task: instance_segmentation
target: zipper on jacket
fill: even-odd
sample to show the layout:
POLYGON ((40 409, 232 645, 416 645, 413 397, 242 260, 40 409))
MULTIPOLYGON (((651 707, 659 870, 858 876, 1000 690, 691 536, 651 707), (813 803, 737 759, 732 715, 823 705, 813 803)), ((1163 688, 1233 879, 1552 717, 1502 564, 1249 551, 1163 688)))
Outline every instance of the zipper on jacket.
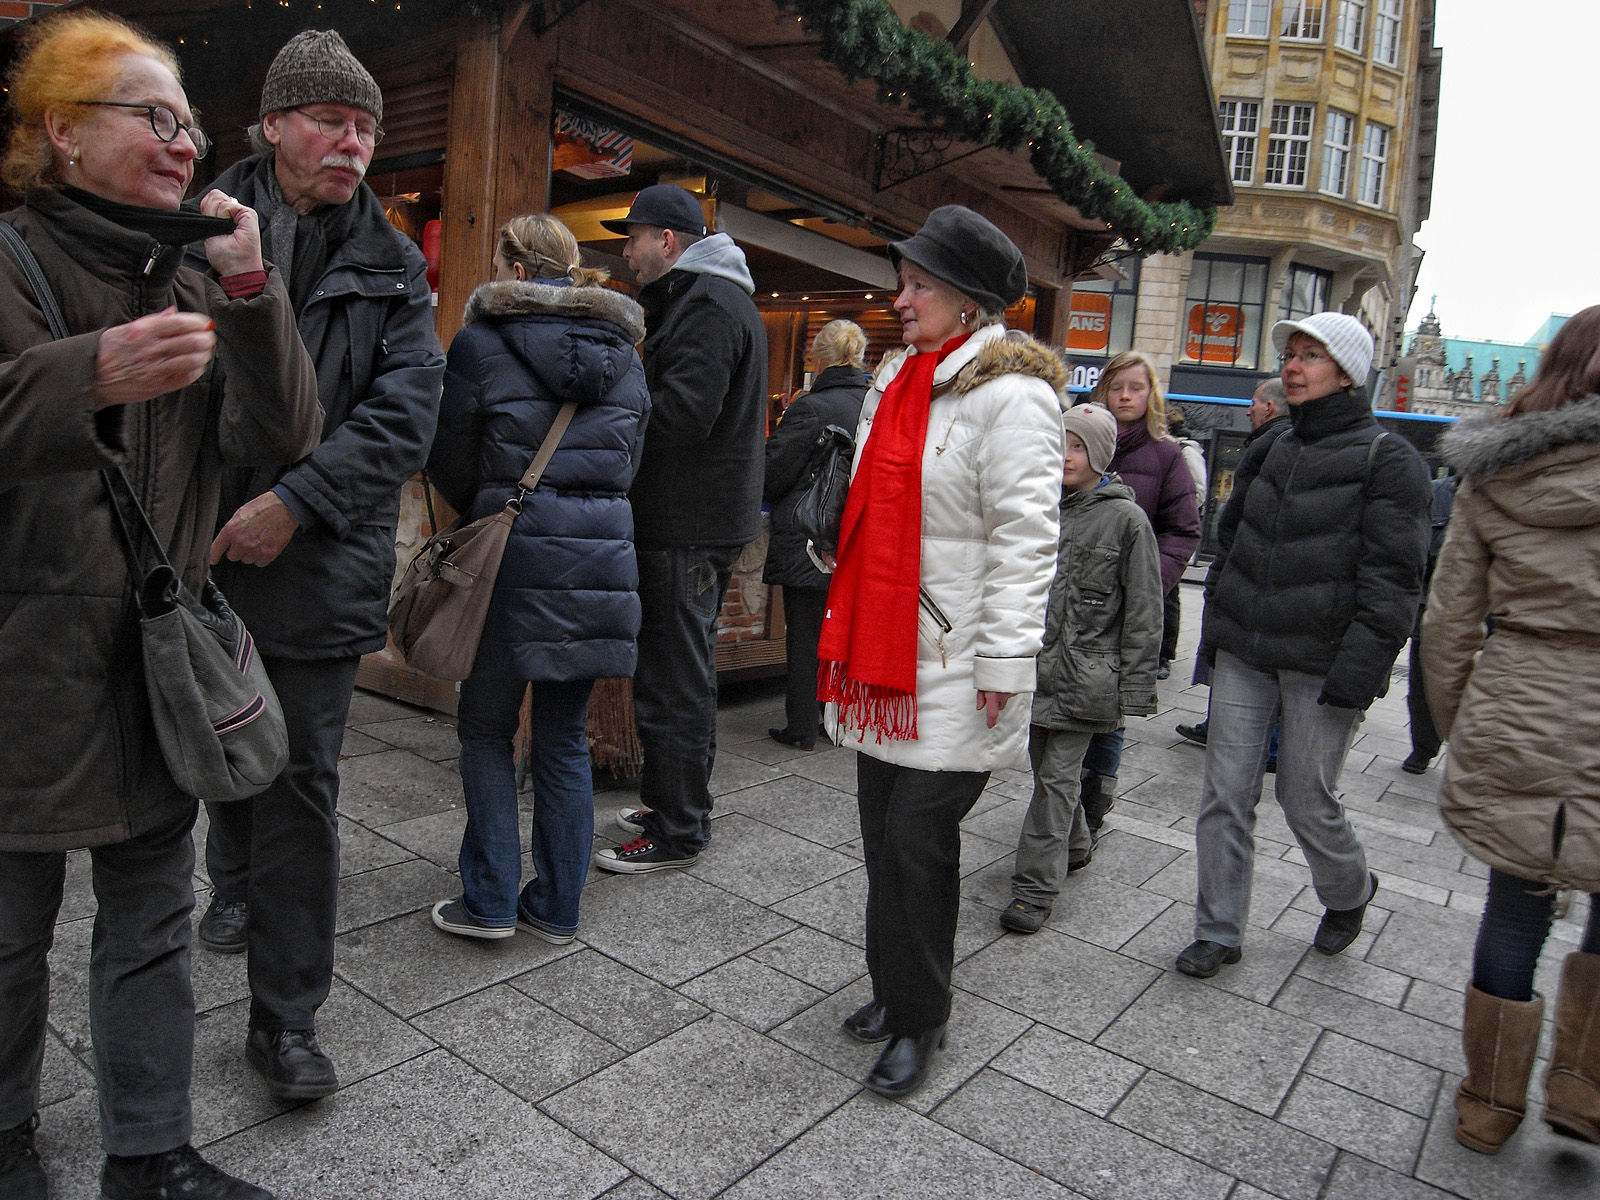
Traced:
POLYGON ((926 589, 919 586, 919 603, 940 628, 940 632, 936 640, 940 651, 942 667, 948 667, 945 636, 953 631, 953 626, 926 589))

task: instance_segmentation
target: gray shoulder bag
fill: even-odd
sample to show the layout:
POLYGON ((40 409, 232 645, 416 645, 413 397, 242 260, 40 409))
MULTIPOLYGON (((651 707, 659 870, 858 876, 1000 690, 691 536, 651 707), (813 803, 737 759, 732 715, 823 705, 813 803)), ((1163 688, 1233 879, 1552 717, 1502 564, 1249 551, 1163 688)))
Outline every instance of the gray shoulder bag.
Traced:
MULTIPOLYGON (((177 786, 189 795, 216 802, 244 799, 264 792, 288 762, 288 738, 282 710, 249 633, 208 575, 197 598, 167 559, 163 547, 122 467, 101 471, 117 534, 127 559, 141 639, 146 692, 162 754, 177 786), (141 532, 151 548, 156 563, 146 570, 136 541, 141 532), (137 523, 130 530, 118 485, 137 523)), ((0 234, 21 265, 55 339, 68 337, 63 316, 37 260, 10 223, 0 220, 0 234)))

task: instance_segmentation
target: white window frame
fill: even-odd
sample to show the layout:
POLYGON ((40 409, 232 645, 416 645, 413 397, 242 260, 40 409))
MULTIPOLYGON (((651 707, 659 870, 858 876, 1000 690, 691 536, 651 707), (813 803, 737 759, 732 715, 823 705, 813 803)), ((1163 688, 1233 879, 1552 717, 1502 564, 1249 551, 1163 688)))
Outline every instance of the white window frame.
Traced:
POLYGON ((1355 123, 1355 116, 1330 107, 1326 115, 1321 189, 1324 193, 1340 197, 1347 196, 1350 179, 1349 169, 1355 123))
POLYGON ((1286 40, 1321 41, 1323 37, 1323 25, 1326 0, 1283 0, 1280 38, 1286 40))
POLYGON ((1219 101, 1218 112, 1222 142, 1231 180, 1236 183, 1248 185, 1253 183, 1260 129, 1260 101, 1244 99, 1224 99, 1219 101))
POLYGON ((1367 0, 1339 0, 1335 30, 1335 44, 1339 47, 1359 54, 1362 50, 1367 0))
POLYGON ((1358 199, 1361 203, 1375 207, 1383 207, 1387 179, 1387 167, 1392 135, 1392 131, 1389 127, 1370 121, 1364 127, 1361 154, 1361 166, 1358 199))
POLYGON ((1264 172, 1265 186, 1303 189, 1307 186, 1311 140, 1314 123, 1315 106, 1289 103, 1274 103, 1271 109, 1268 144, 1264 172))
POLYGON ((1272 0, 1228 0, 1227 35, 1232 37, 1268 38, 1270 30, 1272 0))
POLYGON ((1376 0, 1373 25, 1372 52, 1374 61, 1390 66, 1397 66, 1403 18, 1403 0, 1376 0))

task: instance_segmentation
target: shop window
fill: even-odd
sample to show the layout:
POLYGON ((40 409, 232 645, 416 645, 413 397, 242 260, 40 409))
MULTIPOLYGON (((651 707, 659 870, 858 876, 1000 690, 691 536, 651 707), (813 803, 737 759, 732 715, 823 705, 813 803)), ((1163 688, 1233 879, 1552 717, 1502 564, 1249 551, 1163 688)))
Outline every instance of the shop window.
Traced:
POLYGON ((1330 109, 1327 115, 1325 134, 1323 168, 1321 190, 1331 195, 1345 196, 1348 184, 1349 163, 1352 146, 1354 120, 1353 115, 1330 109))
POLYGON ((1108 357, 1132 349, 1141 260, 1131 257, 1118 262, 1117 266, 1127 277, 1120 280, 1092 280, 1073 283, 1066 349, 1071 357, 1108 357))
POLYGON ((1259 130, 1260 103, 1256 101, 1230 99, 1219 102, 1218 112, 1223 146, 1231 180, 1236 183, 1249 184, 1253 181, 1254 164, 1259 130))
POLYGON ((1374 21, 1373 56, 1376 61, 1392 66, 1397 64, 1401 30, 1402 0, 1377 0, 1374 21))
POLYGON ((1362 46, 1367 0, 1339 0, 1335 32, 1335 44, 1341 48, 1360 54, 1362 46))
POLYGON ((1265 38, 1268 34, 1271 0, 1230 0, 1228 8, 1228 22, 1227 31, 1230 35, 1265 38))
POLYGON ((1332 278, 1331 272, 1296 264, 1292 264, 1280 297, 1279 318, 1287 320, 1298 320, 1315 313, 1327 311, 1332 278))
POLYGON ((1383 205, 1387 163, 1391 130, 1387 127, 1370 121, 1365 127, 1362 151, 1361 173, 1358 198, 1364 204, 1379 206, 1383 205))
POLYGON ((1181 363, 1256 370, 1267 284, 1268 260, 1198 254, 1194 256, 1187 295, 1181 363))
POLYGON ((1265 173, 1265 183, 1272 186, 1305 187, 1314 114, 1314 105, 1280 104, 1272 105, 1265 173))
POLYGON ((1322 37, 1324 0, 1284 0, 1281 37, 1285 39, 1320 41, 1322 37))

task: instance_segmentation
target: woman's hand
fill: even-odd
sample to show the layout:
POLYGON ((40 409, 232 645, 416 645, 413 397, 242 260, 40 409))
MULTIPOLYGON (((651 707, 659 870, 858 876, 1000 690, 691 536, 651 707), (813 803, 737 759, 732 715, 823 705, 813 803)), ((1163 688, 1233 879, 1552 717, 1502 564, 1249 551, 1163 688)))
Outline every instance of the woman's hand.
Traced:
POLYGON ((202 314, 179 312, 172 305, 161 312, 101 331, 92 396, 95 409, 144 402, 191 384, 201 376, 215 351, 214 321, 202 314))
POLYGON ((987 727, 992 728, 996 725, 1001 711, 1014 694, 1010 693, 978 690, 976 710, 985 711, 987 727))
POLYGON ((255 210, 220 191, 213 189, 200 198, 199 207, 202 215, 232 219, 235 225, 234 234, 206 239, 204 246, 208 261, 220 277, 227 277, 263 269, 258 215, 255 210))

